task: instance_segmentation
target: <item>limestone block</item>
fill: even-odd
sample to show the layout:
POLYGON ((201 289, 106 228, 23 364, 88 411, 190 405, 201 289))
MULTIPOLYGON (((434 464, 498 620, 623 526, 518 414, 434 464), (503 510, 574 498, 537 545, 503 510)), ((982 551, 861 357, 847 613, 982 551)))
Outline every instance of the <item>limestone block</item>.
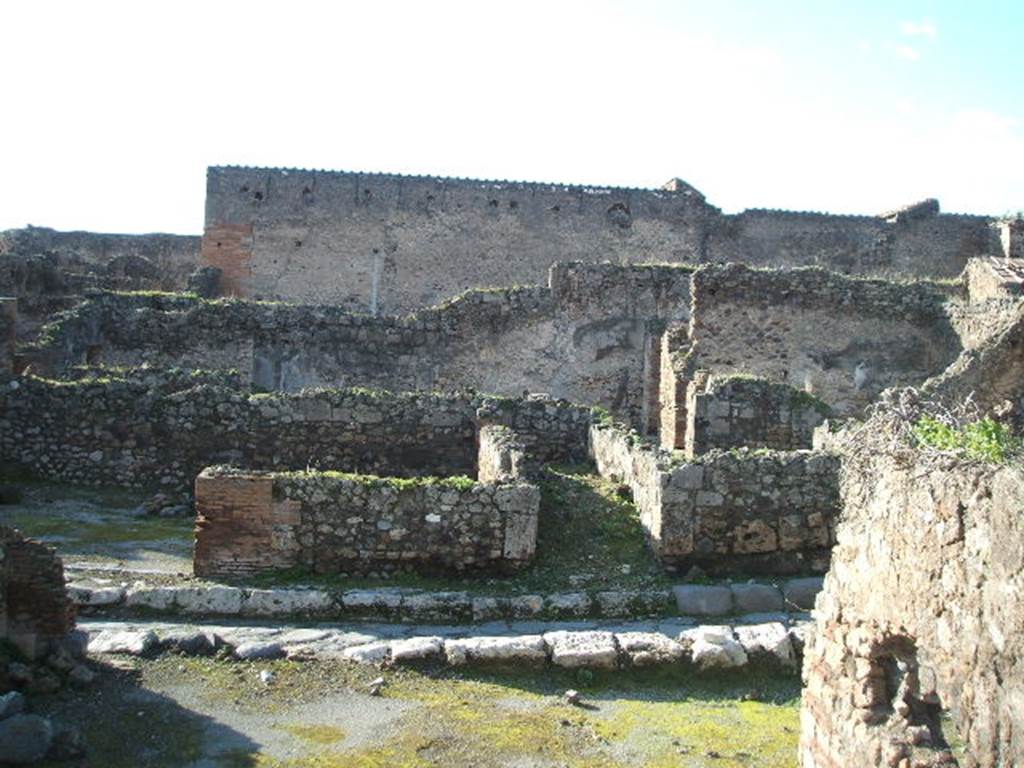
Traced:
POLYGON ((478 661, 483 662, 544 662, 547 658, 547 647, 541 635, 521 635, 504 637, 482 637, 455 639, 446 639, 444 643, 445 654, 449 663, 456 666, 478 661))
POLYGON ((427 592, 416 594, 407 594, 402 601, 402 614, 410 620, 419 621, 433 619, 456 619, 470 616, 472 611, 472 599, 466 592, 427 592))
POLYGON ((536 616, 544 610, 545 602, 544 597, 540 595, 521 595, 508 598, 509 612, 511 617, 518 618, 527 618, 536 616))
POLYGON ((680 612, 689 615, 724 615, 733 611, 733 594, 729 586, 709 585, 678 585, 673 588, 673 593, 680 612))
POLYGON ((785 626, 779 623, 761 624, 736 626, 735 631, 736 637, 748 656, 769 655, 785 666, 794 666, 796 662, 796 656, 789 633, 785 626))
POLYGON ((241 660, 274 659, 281 658, 285 656, 284 648, 280 642, 272 641, 267 642, 261 641, 256 641, 238 645, 234 651, 234 655, 241 660))
POLYGON ((444 640, 438 636, 424 636, 392 641, 390 645, 391 649, 391 658, 393 662, 398 663, 426 660, 440 656, 444 648, 444 640))
POLYGON ((645 666, 679 661, 685 654, 683 647, 675 640, 657 632, 622 632, 615 635, 619 648, 633 666, 645 666))
POLYGON ((611 591, 601 592, 596 595, 596 599, 601 615, 609 617, 627 617, 651 613, 656 614, 661 612, 672 600, 672 593, 667 590, 655 591, 611 591))
POLYGON ((509 610, 509 601, 505 598, 501 598, 481 596, 472 597, 471 609, 473 622, 479 622, 488 621, 500 618, 506 614, 509 610))
POLYGON ((241 615, 256 616, 314 615, 328 613, 337 606, 331 595, 321 590, 309 589, 253 589, 247 591, 241 606, 241 615))
POLYGON ((360 613, 378 613, 387 614, 395 612, 401 607, 403 600, 403 592, 396 590, 377 589, 379 590, 350 590, 343 593, 340 599, 345 610, 360 613))
POLYGON ((618 652, 614 636, 611 632, 599 631, 557 631, 544 634, 544 641, 550 649, 552 662, 559 666, 570 668, 584 667, 614 669, 618 664, 618 652))
POLYGON ((822 588, 824 579, 820 577, 808 577, 804 578, 792 579, 786 582, 783 588, 783 594, 788 608, 794 607, 805 610, 810 610, 814 608, 815 598, 822 588))
POLYGON ((569 616, 576 617, 589 615, 593 607, 593 601, 587 593, 579 592, 575 593, 557 593, 546 596, 545 608, 548 612, 560 616, 569 616))
POLYGON ((736 612, 741 613, 753 613, 779 611, 783 610, 784 606, 783 596, 780 590, 774 586, 761 584, 733 584, 731 586, 736 612))
POLYGON ((126 590, 121 587, 94 587, 87 584, 72 583, 67 586, 68 595, 77 606, 104 606, 118 604, 124 599, 126 590))
POLYGON ((243 593, 241 589, 219 585, 213 586, 187 587, 178 588, 175 598, 176 605, 185 613, 203 615, 237 615, 241 609, 243 598, 243 593))
POLYGON ((701 626, 681 632, 678 640, 684 649, 688 649, 693 663, 702 669, 723 669, 741 667, 747 664, 747 655, 741 644, 737 641, 731 628, 727 626, 701 626))
POLYGON ((132 608, 141 607, 164 611, 173 610, 176 606, 177 587, 149 587, 142 583, 138 583, 126 591, 125 598, 125 605, 132 608))
POLYGON ((379 664, 387 661, 390 653, 390 648, 388 643, 384 642, 375 642, 369 644, 350 647, 343 650, 342 657, 347 660, 360 664, 369 665, 379 664))
POLYGON ((120 654, 143 655, 156 648, 159 642, 156 633, 151 630, 103 630, 94 636, 90 636, 87 652, 97 654, 120 654))

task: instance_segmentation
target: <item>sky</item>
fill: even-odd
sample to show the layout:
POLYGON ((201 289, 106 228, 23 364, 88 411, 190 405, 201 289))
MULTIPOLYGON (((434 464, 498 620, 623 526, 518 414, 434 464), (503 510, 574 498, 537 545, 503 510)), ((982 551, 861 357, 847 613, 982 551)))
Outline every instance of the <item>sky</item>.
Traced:
POLYGON ((650 187, 680 176, 729 213, 756 207, 874 214, 927 197, 938 197, 944 211, 1001 215, 1024 206, 1024 1, 675 0, 463 2, 191 0, 130 2, 25 0, 0 4, 0 229, 27 225, 114 232, 202 232, 206 166, 237 164, 650 187))

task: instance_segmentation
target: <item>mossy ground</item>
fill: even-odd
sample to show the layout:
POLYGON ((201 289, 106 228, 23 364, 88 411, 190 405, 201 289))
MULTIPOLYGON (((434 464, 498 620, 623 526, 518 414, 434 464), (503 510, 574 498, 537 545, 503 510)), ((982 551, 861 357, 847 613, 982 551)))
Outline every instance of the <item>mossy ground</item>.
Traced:
POLYGON ((152 661, 131 661, 131 669, 107 670, 93 691, 64 693, 43 702, 44 711, 74 713, 82 719, 92 764, 119 768, 130 766, 187 766, 199 763, 229 768, 405 768, 428 766, 630 768, 667 766, 777 768, 796 765, 799 681, 793 676, 750 673, 703 676, 681 667, 583 675, 556 669, 487 671, 436 669, 381 671, 328 662, 271 662, 252 664, 219 660, 165 657, 152 661), (393 710, 393 718, 360 733, 359 714, 370 706, 393 710), (560 694, 568 687, 581 689, 585 707, 565 705, 560 694), (379 699, 365 694, 367 682, 381 674, 388 680, 379 699), (274 683, 262 685, 259 671, 272 670, 274 683))

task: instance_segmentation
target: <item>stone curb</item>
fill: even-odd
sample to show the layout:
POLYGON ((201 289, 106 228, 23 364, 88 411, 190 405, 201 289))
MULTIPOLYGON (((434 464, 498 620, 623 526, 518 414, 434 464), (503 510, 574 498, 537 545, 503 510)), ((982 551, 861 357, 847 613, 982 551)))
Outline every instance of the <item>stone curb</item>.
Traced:
POLYGON ((102 614, 108 611, 173 613, 196 617, 284 618, 293 617, 346 620, 358 617, 414 622, 435 621, 481 622, 508 619, 569 619, 590 617, 625 618, 672 614, 673 603, 680 616, 723 617, 739 614, 810 610, 821 585, 820 577, 791 579, 780 588, 762 584, 679 585, 669 590, 634 590, 520 595, 505 597, 472 595, 462 591, 436 592, 398 588, 356 589, 335 593, 312 588, 242 588, 219 584, 152 586, 140 581, 129 587, 115 585, 107 580, 77 581, 67 586, 72 600, 84 613, 102 614))
POLYGON ((671 664, 688 664, 700 670, 745 668, 765 664, 798 670, 809 621, 788 625, 780 621, 747 624, 686 626, 685 619, 675 623, 663 622, 661 630, 648 621, 614 628, 572 628, 572 622, 535 622, 531 632, 519 632, 513 623, 503 632, 500 627, 404 627, 397 625, 356 628, 295 628, 90 622, 82 628, 89 634, 89 653, 149 656, 170 650, 189 655, 210 655, 218 650, 240 660, 255 661, 281 658, 334 660, 339 659, 357 664, 381 666, 434 662, 455 666, 474 665, 552 665, 570 669, 601 669, 612 670, 671 664))

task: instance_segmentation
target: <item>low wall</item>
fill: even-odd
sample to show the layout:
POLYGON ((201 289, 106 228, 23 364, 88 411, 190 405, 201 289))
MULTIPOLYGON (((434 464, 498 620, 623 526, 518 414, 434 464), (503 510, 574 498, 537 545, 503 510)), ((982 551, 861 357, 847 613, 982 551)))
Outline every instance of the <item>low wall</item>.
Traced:
POLYGON ((196 575, 218 578, 233 578, 275 568, 305 567, 317 573, 360 573, 402 570, 429 571, 453 571, 514 568, 526 564, 534 555, 540 498, 538 487, 523 483, 485 484, 470 480, 423 478, 407 481, 326 473, 259 473, 221 468, 206 468, 196 479, 197 526, 194 565, 196 575))
POLYGON ((691 462, 683 462, 616 425, 596 424, 590 429, 591 451, 601 475, 629 485, 653 550, 666 565, 679 568, 698 565, 710 573, 735 575, 736 571, 769 574, 824 570, 827 566, 838 509, 838 459, 828 454, 806 451, 782 452, 713 452, 691 462))
POLYGON ((912 455, 895 455, 879 446, 867 445, 844 456, 842 491, 843 515, 831 568, 816 607, 816 621, 805 650, 800 764, 805 768, 838 768, 848 766, 981 766, 985 768, 1024 765, 1024 523, 1024 477, 1018 467, 994 467, 912 455), (945 743, 962 743, 965 752, 954 759, 945 743))
POLYGON ((66 592, 62 562, 53 548, 37 541, 24 538, 18 531, 0 525, 0 629, 0 638, 11 642, 30 658, 39 658, 51 650, 73 630, 75 625, 75 609, 66 592))
POLYGON ((750 376, 708 377, 699 376, 687 386, 687 429, 684 449, 688 456, 699 456, 712 450, 747 447, 780 450, 811 448, 814 428, 823 422, 829 412, 828 407, 812 395, 789 386, 750 376))
POLYGON ((173 391, 138 380, 92 380, 57 382, 31 377, 16 377, 0 381, 0 461, 19 466, 40 477, 79 483, 148 487, 158 484, 167 491, 189 493, 195 476, 210 463, 232 463, 262 470, 293 470, 322 467, 368 474, 399 475, 475 475, 477 412, 482 410, 487 423, 503 424, 516 430, 541 461, 576 461, 585 458, 590 410, 558 401, 498 399, 472 394, 398 394, 360 390, 312 390, 294 394, 254 395, 225 386, 201 385, 173 391))

